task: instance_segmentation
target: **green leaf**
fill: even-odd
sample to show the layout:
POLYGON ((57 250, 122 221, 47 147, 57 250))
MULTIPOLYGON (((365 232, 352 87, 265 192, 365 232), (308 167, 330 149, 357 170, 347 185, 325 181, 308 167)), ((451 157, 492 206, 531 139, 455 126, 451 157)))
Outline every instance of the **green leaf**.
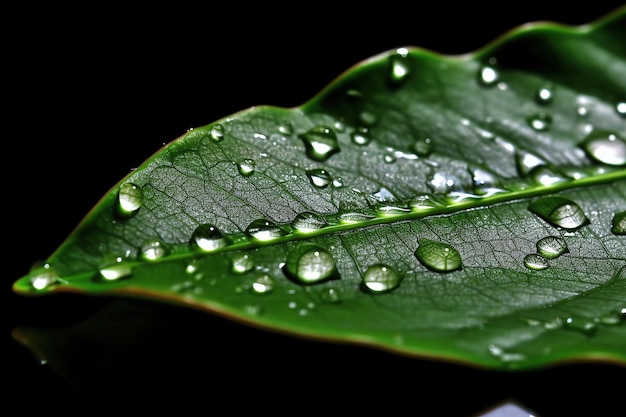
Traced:
POLYGON ((65 292, 150 299, 200 309, 272 331, 336 342, 355 343, 418 357, 429 357, 499 369, 526 369, 574 359, 626 362, 626 109, 626 8, 622 8, 591 24, 573 28, 549 22, 522 26, 475 53, 448 57, 415 47, 387 51, 354 66, 308 102, 296 108, 254 107, 188 132, 162 148, 109 191, 45 263, 14 283, 16 293, 32 296, 65 292))

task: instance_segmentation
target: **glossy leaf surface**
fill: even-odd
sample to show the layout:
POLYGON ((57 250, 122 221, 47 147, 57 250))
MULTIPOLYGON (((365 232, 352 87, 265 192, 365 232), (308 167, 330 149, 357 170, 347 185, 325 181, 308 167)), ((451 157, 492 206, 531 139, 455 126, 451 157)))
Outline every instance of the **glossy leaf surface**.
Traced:
POLYGON ((271 330, 332 341, 359 343, 386 350, 501 369, 530 368, 573 359, 599 359, 626 363, 626 245, 624 217, 626 202, 626 15, 624 9, 582 28, 539 23, 514 30, 481 50, 462 56, 445 56, 415 47, 385 52, 349 69, 312 100, 296 108, 254 107, 190 131, 165 146, 105 194, 102 199, 44 264, 13 284, 16 292, 33 296, 61 292, 141 297, 198 308, 271 330))

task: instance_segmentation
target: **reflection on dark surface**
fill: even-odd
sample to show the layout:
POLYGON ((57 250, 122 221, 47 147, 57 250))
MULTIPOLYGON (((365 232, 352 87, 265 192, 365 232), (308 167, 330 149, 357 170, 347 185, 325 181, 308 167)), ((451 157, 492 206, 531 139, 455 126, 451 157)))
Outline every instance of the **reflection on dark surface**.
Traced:
MULTIPOLYGON (((312 341, 260 330, 206 313, 170 305, 132 299, 92 299, 86 309, 84 300, 73 311, 74 317, 84 317, 61 325, 19 326, 12 331, 13 338, 34 354, 33 362, 48 379, 43 386, 37 380, 20 391, 25 399, 35 395, 53 404, 87 404, 91 407, 124 408, 135 406, 142 408, 157 408, 167 403, 191 409, 201 404, 207 412, 229 407, 232 412, 293 411, 293 414, 337 411, 410 410, 416 415, 476 416, 504 401, 512 401, 540 416, 577 414, 587 410, 602 416, 601 410, 613 411, 620 398, 619 392, 626 375, 624 367, 608 364, 574 364, 533 371, 506 373, 476 369, 460 365, 399 356, 369 348, 312 341)), ((71 310, 72 301, 64 300, 63 311, 71 310)))

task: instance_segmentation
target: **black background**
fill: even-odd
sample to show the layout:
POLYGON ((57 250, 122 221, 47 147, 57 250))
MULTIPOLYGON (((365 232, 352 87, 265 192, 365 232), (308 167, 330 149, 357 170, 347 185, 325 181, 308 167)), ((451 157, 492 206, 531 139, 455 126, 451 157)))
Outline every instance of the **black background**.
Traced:
POLYGON ((196 7, 152 6, 148 9, 101 7, 15 9, 4 16, 14 29, 4 31, 5 94, 4 187, 3 338, 0 398, 24 410, 42 407, 63 412, 88 405, 94 408, 179 404, 182 416, 190 410, 213 414, 253 412, 285 413, 341 413, 386 410, 386 414, 475 416, 502 402, 513 401, 543 417, 590 412, 601 417, 623 408, 624 368, 598 364, 571 364, 530 372, 506 374, 405 357, 358 347, 326 344, 269 333, 218 318, 175 309, 158 315, 167 324, 147 331, 145 338, 128 338, 120 345, 92 336, 69 361, 75 368, 71 376, 61 375, 50 363, 41 365, 31 351, 10 337, 15 326, 64 327, 79 323, 107 304, 110 300, 62 295, 31 299, 13 294, 10 286, 36 262, 49 256, 108 189, 162 146, 191 128, 201 126, 252 106, 266 104, 288 107, 301 105, 352 66, 379 53, 402 46, 418 46, 446 54, 461 54, 476 50, 514 27, 533 21, 549 20, 575 25, 591 22, 619 6, 620 2, 586 2, 584 6, 517 3, 458 5, 450 3, 375 3, 348 10, 338 4, 295 3, 284 6, 234 4, 196 7))

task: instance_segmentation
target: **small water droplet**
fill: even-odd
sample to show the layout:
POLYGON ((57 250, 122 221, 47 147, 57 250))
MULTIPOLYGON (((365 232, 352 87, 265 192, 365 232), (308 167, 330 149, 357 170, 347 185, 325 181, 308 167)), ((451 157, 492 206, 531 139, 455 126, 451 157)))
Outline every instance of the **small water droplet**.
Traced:
POLYGON ((537 254, 529 254, 525 256, 523 261, 525 266, 530 269, 535 270, 543 270, 549 266, 545 258, 537 254))
POLYGON ((565 319, 565 328, 569 330, 574 330, 588 335, 597 332, 597 324, 593 321, 589 319, 582 317, 574 317, 570 316, 565 319))
POLYGON ((565 253, 570 252, 565 241, 563 238, 554 236, 548 236, 541 239, 536 243, 537 251, 543 258, 548 259, 552 259, 556 258, 565 253))
POLYGON ((32 271, 34 274, 30 277, 30 282, 33 288, 37 290, 43 290, 48 288, 58 283, 59 283, 60 279, 56 269, 47 263, 42 266, 37 268, 32 271))
POLYGON ((369 135, 369 129, 365 127, 363 127, 354 131, 351 136, 351 139, 354 144, 362 146, 368 145, 371 141, 371 139, 369 135))
POLYGON ((369 220, 374 218, 376 216, 363 213, 355 212, 350 212, 348 213, 344 213, 339 216, 340 222, 347 224, 353 224, 369 220))
POLYGON ((231 259, 232 265, 231 263, 231 268, 232 272, 239 274, 243 274, 248 272, 252 270, 255 266, 254 261, 250 258, 248 254, 237 254, 231 259))
POLYGON ((580 145, 590 158, 597 162, 608 165, 617 166, 622 166, 626 165, 626 141, 615 133, 610 131, 600 130, 595 130, 590 133, 583 141, 580 145))
POLYGON ((292 135, 294 132, 293 126, 289 123, 284 123, 286 124, 282 124, 278 127, 278 131, 282 134, 287 135, 292 135))
POLYGON ((320 216, 314 213, 308 212, 304 212, 297 215, 291 224, 294 229, 300 232, 310 232, 318 230, 326 226, 327 222, 320 216))
POLYGON ((540 157, 532 153, 525 151, 518 151, 515 155, 517 170, 519 175, 525 176, 529 174, 532 170, 539 166, 547 165, 546 161, 540 157))
POLYGON ((443 172, 436 172, 427 183, 427 185, 433 193, 438 194, 445 194, 449 193, 453 191, 462 191, 461 184, 460 180, 454 175, 449 173, 443 172))
POLYGON ((408 50, 405 48, 398 48, 395 54, 389 56, 389 80, 392 85, 398 85, 404 82, 410 74, 410 70, 407 57, 408 55, 408 50))
POLYGON ((246 234, 250 237, 259 241, 266 241, 271 240, 287 235, 287 231, 271 221, 266 219, 258 219, 250 223, 250 224, 246 229, 246 234))
POLYGON ((496 84, 499 80, 499 74, 495 66, 497 62, 495 58, 491 57, 489 60, 487 65, 483 65, 479 70, 478 77, 480 83, 485 86, 491 86, 496 84))
POLYGON ((380 263, 369 266, 362 276, 362 283, 370 292, 377 293, 381 293, 388 292, 398 287, 402 278, 401 274, 397 270, 390 266, 385 264, 380 263))
POLYGON ((589 220, 579 205, 569 199, 558 196, 549 196, 535 200, 529 204, 528 209, 549 223, 556 227, 562 228, 568 231, 574 231, 588 224, 589 220))
POLYGON ((139 252, 140 258, 149 261, 154 261, 159 259, 165 256, 169 253, 169 248, 164 243, 159 240, 154 239, 146 241, 141 247, 139 252))
POLYGON ((426 193, 414 195, 409 201, 409 206, 413 212, 431 211, 435 209, 445 207, 445 204, 437 199, 433 195, 426 193))
POLYGON ((251 291, 258 294, 266 294, 272 292, 275 284, 274 279, 270 276, 266 274, 260 276, 255 279, 251 286, 251 291))
POLYGON ((427 157, 431 155, 433 151, 434 147, 433 140, 432 142, 431 138, 425 137, 427 138, 422 138, 418 139, 414 142, 412 147, 410 150, 414 152, 419 156, 423 157, 427 157))
POLYGON ((327 303, 339 303, 342 301, 342 297, 341 293, 338 289, 331 287, 329 287, 321 290, 320 295, 321 300, 327 303))
POLYGON ((310 182, 314 187, 322 189, 326 188, 330 184, 332 180, 331 176, 326 169, 316 168, 315 169, 307 170, 306 174, 310 182))
POLYGON ((238 163, 238 171, 241 175, 246 177, 251 175, 254 173, 255 169, 255 162, 253 159, 247 158, 245 159, 244 159, 238 163))
POLYGON ((552 117, 548 114, 544 112, 539 112, 528 117, 526 120, 530 127, 537 131, 547 131, 551 127, 552 123, 552 117))
POLYGON ((102 278, 107 281, 115 281, 132 275, 132 269, 130 263, 124 258, 120 256, 108 256, 103 259, 100 265, 99 273, 102 278))
POLYGON ((461 268, 462 264, 459 252, 452 246, 446 243, 433 241, 426 239, 420 239, 418 247, 414 254, 423 265, 432 270, 440 272, 450 272, 461 268))
POLYGON ((221 141, 224 137, 225 133, 224 127, 220 124, 217 124, 213 126, 209 132, 209 136, 212 140, 217 142, 221 141))
POLYGON ((308 242, 297 245, 288 255, 287 260, 283 267, 284 274, 301 284, 314 284, 337 277, 337 272, 335 260, 330 252, 318 245, 308 242))
POLYGON ((140 208, 143 204, 144 200, 143 190, 135 184, 130 182, 125 182, 120 187, 118 193, 118 214, 124 217, 129 217, 134 215, 140 208))
POLYGON ((316 161, 325 161, 340 150, 339 144, 335 132, 328 127, 322 126, 317 126, 304 133, 299 135, 305 146, 305 150, 308 157, 316 161))
POLYGON ((543 86, 539 88, 535 96, 537 103, 542 104, 547 104, 553 101, 554 95, 554 87, 552 83, 548 82, 543 85, 543 86))
POLYGON ((212 251, 227 246, 229 242, 220 230, 215 226, 211 224, 199 224, 192 234, 190 242, 202 251, 212 251))
POLYGON ((626 117, 626 101, 620 101, 616 104, 615 108, 618 114, 622 116, 622 117, 626 117))
POLYGON ((618 235, 626 235, 626 210, 621 212, 617 213, 613 216, 612 220, 612 224, 611 233, 618 235))

